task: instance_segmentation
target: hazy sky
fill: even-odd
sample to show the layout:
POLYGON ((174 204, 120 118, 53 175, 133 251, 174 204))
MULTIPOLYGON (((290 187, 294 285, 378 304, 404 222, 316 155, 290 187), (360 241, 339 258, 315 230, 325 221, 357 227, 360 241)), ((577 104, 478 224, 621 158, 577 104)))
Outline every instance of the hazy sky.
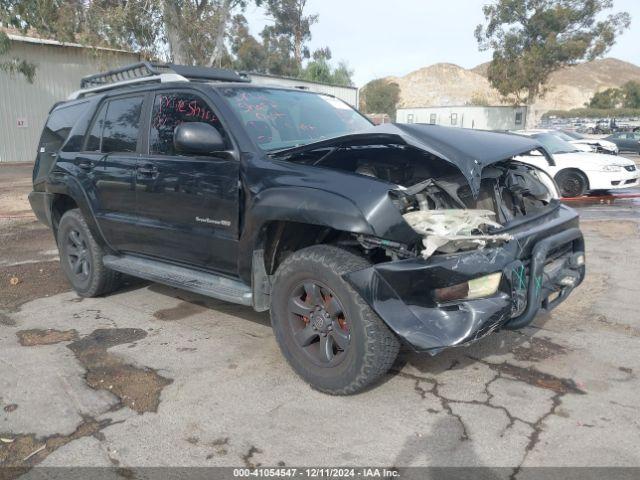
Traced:
MULTIPOLYGON (((319 22, 312 27, 311 49, 327 45, 331 48, 334 61, 346 60, 355 71, 354 78, 356 85, 361 86, 371 79, 389 75, 400 76, 427 65, 438 62, 455 63, 467 69, 492 58, 490 52, 479 52, 473 33, 476 25, 483 21, 482 6, 488 0, 308 0, 308 13, 319 13, 319 22)), ((633 24, 619 39, 608 55, 640 65, 640 0, 615 0, 614 11, 624 10, 631 14, 633 24)), ((263 11, 251 5, 246 13, 253 34, 257 35, 267 21, 263 11)))

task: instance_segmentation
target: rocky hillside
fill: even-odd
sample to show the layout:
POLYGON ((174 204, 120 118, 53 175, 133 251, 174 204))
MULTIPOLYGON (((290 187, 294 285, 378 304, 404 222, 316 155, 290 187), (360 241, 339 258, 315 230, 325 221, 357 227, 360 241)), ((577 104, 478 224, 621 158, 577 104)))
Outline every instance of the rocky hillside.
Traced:
MULTIPOLYGON (((402 77, 389 77, 389 80, 397 82, 401 88, 400 107, 409 107, 443 105, 461 105, 475 101, 485 101, 492 106, 501 104, 500 96, 490 85, 486 77, 487 64, 482 64, 468 70, 453 64, 441 63, 419 69, 402 77)), ((630 80, 640 81, 640 67, 614 58, 606 58, 562 69, 551 76, 550 83, 551 90, 533 105, 534 116, 538 117, 548 110, 557 109, 563 110, 582 107, 592 96, 596 92, 607 88, 619 86, 630 80)))

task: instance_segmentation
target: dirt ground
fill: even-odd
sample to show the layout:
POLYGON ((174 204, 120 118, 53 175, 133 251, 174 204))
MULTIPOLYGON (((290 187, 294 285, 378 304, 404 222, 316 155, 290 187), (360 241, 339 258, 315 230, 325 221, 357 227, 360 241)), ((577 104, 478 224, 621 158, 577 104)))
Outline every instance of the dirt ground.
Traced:
POLYGON ((315 392, 295 376, 279 353, 266 314, 155 284, 132 282, 108 298, 82 299, 72 293, 58 266, 56 245, 48 229, 35 222, 25 201, 29 186, 28 167, 0 168, 0 466, 11 466, 13 478, 37 466, 114 466, 119 477, 132 478, 131 468, 145 466, 273 466, 290 465, 469 466, 503 467, 493 478, 526 478, 526 466, 613 466, 640 467, 640 406, 637 399, 640 383, 640 320, 634 300, 640 296, 640 204, 630 200, 609 205, 579 205, 587 247, 588 275, 582 286, 559 308, 538 318, 532 326, 517 332, 500 331, 467 348, 448 350, 435 357, 403 352, 392 371, 376 386, 354 397, 332 397, 315 392))

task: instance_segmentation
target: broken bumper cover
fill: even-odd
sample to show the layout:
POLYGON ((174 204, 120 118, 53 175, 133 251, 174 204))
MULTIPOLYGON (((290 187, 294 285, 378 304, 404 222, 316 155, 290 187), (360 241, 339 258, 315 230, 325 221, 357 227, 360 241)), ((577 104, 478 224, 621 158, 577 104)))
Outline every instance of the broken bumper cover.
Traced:
POLYGON ((500 328, 521 328, 529 324, 541 308, 550 310, 563 301, 584 278, 584 243, 575 212, 563 205, 549 214, 512 232, 515 239, 502 246, 449 255, 438 255, 428 259, 416 258, 380 264, 347 274, 345 278, 392 330, 416 350, 435 354, 443 348, 468 344, 500 328), (498 292, 486 298, 437 303, 433 293, 435 289, 451 286, 497 272, 503 272, 498 292))

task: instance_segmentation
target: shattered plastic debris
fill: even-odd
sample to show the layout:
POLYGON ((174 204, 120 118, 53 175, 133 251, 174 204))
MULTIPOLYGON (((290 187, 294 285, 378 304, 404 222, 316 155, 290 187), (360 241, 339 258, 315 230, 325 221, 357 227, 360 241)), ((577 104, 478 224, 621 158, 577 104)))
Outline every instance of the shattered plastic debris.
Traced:
POLYGON ((484 247, 488 244, 508 241, 514 238, 508 234, 501 234, 493 235, 485 233, 488 227, 502 227, 494 219, 496 213, 486 210, 442 209, 444 210, 427 210, 415 211, 404 214, 404 218, 415 231, 424 236, 423 243, 425 248, 421 253, 424 258, 428 258, 436 251, 447 253, 484 247))

